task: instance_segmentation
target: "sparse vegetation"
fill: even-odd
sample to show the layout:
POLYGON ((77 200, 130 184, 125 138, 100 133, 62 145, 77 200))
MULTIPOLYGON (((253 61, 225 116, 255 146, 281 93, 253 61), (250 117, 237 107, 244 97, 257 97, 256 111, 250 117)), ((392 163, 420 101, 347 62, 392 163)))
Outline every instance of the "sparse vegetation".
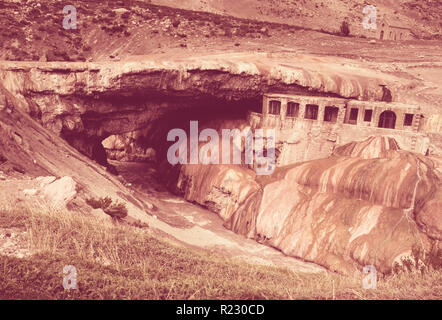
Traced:
POLYGON ((33 255, 23 259, 0 255, 0 299, 209 299, 333 299, 333 288, 337 299, 441 299, 442 275, 441 270, 434 270, 423 275, 416 273, 394 275, 379 279, 376 290, 363 290, 360 278, 346 277, 335 274, 317 274, 295 273, 287 269, 252 265, 240 260, 224 258, 213 253, 182 247, 167 241, 154 238, 148 230, 110 222, 99 222, 90 217, 74 212, 56 213, 22 210, 1 210, 0 215, 0 227, 15 227, 27 232, 29 244, 33 255), (65 291, 62 286, 64 265, 74 265, 78 271, 78 290, 65 291))
POLYGON ((95 209, 101 209, 107 214, 114 218, 118 219, 122 219, 126 217, 128 212, 128 211, 125 204, 120 202, 116 202, 114 203, 112 199, 109 197, 102 197, 97 199, 93 198, 87 199, 86 202, 90 206, 95 209))
POLYGON ((395 263, 393 267, 393 273, 397 274, 416 273, 420 273, 423 275, 436 271, 440 271, 442 268, 442 250, 434 246, 426 255, 423 251, 417 244, 412 249, 412 257, 404 257, 401 259, 401 263, 395 263))
POLYGON ((348 21, 344 20, 341 24, 340 30, 341 34, 341 35, 345 36, 349 36, 350 32, 350 30, 349 26, 348 21))
MULTIPOLYGON (((441 250, 435 249, 425 256, 417 247, 413 249, 412 258, 403 258, 400 264, 395 265, 392 274, 379 279, 377 290, 363 290, 360 279, 333 274, 315 274, 295 273, 287 269, 259 266, 220 256, 213 253, 180 246, 167 240, 156 238, 144 224, 122 221, 128 213, 125 203, 117 202, 109 197, 87 199, 87 203, 93 208, 102 210, 115 220, 97 223, 92 217, 75 212, 42 212, 38 210, 0 210, 0 227, 7 228, 15 227, 25 232, 32 255, 23 259, 0 255, 0 299, 241 299, 442 299, 441 250), (65 292, 61 285, 63 265, 75 265, 79 271, 79 290, 65 292)), ((0 8, 8 6, 8 10, 0 10, 0 20, 8 27, 1 31, 3 47, 0 54, 10 60, 36 60, 45 54, 48 61, 85 61, 93 51, 98 56, 105 55, 111 44, 121 46, 122 40, 112 36, 131 36, 140 47, 134 54, 148 53, 150 43, 166 50, 170 47, 187 48, 190 57, 195 47, 196 35, 209 43, 212 37, 248 51, 251 45, 278 52, 295 46, 292 41, 299 36, 307 53, 313 46, 311 42, 321 42, 321 55, 331 44, 330 37, 308 31, 288 36, 289 32, 295 32, 298 28, 211 14, 177 10, 143 3, 137 5, 150 9, 131 15, 127 11, 119 19, 111 9, 101 9, 103 16, 95 17, 101 2, 90 2, 92 10, 84 10, 82 1, 74 0, 74 4, 81 8, 82 21, 79 26, 90 25, 90 37, 84 37, 84 28, 67 31, 61 27, 61 16, 46 12, 61 12, 59 7, 42 5, 40 9, 19 10, 20 3, 0 3, 0 8), (283 41, 278 45, 249 40, 271 35, 283 41), (14 18, 8 13, 16 11, 27 12, 21 17, 14 18), (137 40, 140 35, 148 40, 137 40), (180 12, 180 20, 174 17, 180 12)), ((333 34, 350 36, 350 26, 345 20, 339 29, 339 19, 333 27, 333 34)), ((337 45, 348 42, 346 51, 359 39, 342 39, 335 36, 337 45)), ((13 165, 12 170, 25 174, 24 168, 13 165)), ((128 2, 120 1, 117 6, 126 6, 128 2)), ((8 160, 0 155, 0 164, 8 160)), ((259 179, 275 179, 275 175, 259 179)), ((105 4, 112 6, 115 2, 105 4)))

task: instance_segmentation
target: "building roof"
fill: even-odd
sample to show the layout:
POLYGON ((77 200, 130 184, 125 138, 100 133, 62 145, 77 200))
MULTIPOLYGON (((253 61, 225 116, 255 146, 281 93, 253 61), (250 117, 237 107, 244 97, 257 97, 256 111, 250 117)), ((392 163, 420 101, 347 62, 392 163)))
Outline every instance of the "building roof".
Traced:
POLYGON ((345 98, 330 97, 326 96, 306 95, 293 94, 281 93, 267 93, 263 95, 265 97, 279 99, 277 98, 284 99, 291 99, 294 101, 292 102, 297 102, 297 99, 301 101, 304 100, 315 100, 322 99, 328 101, 334 101, 337 103, 344 103, 349 100, 345 98))
POLYGON ((365 101, 346 98, 341 98, 322 96, 311 96, 295 94, 269 93, 265 93, 263 97, 278 99, 289 99, 294 101, 292 102, 299 102, 312 100, 313 101, 323 100, 329 103, 335 103, 340 104, 345 103, 350 106, 360 107, 385 107, 393 109, 412 110, 416 111, 420 110, 420 106, 397 102, 373 101, 365 101))
POLYGON ((404 22, 396 18, 392 17, 384 17, 382 21, 384 23, 391 27, 403 29, 411 31, 411 28, 407 27, 404 23, 404 22))
POLYGON ((420 108, 419 106, 402 103, 396 102, 371 101, 370 101, 349 100, 347 104, 351 106, 380 107, 387 107, 392 109, 413 110, 417 111, 421 109, 420 108))

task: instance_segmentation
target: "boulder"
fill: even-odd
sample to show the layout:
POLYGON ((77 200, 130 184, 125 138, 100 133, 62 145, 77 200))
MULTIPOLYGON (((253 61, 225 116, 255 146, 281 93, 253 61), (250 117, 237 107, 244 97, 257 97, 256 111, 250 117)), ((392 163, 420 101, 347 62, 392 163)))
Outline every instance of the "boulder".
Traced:
POLYGON ((23 192, 24 195, 27 196, 35 196, 38 192, 38 190, 36 189, 24 189, 23 192))
POLYGON ((40 188, 42 188, 50 184, 56 180, 56 177, 54 176, 40 176, 42 177, 38 177, 35 179, 39 184, 40 188))
POLYGON ((67 176, 53 182, 49 184, 43 188, 42 193, 44 197, 54 208, 59 209, 64 209, 69 201, 70 201, 75 197, 77 192, 76 189, 76 183, 71 177, 67 176))

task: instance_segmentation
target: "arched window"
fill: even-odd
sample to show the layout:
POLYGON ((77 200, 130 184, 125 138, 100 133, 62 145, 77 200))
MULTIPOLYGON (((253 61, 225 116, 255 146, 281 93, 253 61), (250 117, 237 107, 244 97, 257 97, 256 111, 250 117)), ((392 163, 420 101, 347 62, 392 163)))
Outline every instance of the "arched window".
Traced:
POLYGON ((383 128, 388 128, 393 129, 395 128, 396 118, 396 114, 393 112, 388 110, 383 112, 382 112, 380 116, 379 121, 378 127, 383 128))
POLYGON ((384 31, 382 30, 380 34, 380 40, 383 40, 384 36, 384 31))

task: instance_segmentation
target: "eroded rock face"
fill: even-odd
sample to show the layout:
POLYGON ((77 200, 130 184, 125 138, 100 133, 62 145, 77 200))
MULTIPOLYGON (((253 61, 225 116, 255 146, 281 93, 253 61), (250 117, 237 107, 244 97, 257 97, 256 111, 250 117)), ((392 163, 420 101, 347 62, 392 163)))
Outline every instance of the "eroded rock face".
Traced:
POLYGON ((228 220, 244 201, 252 194, 258 191, 260 187, 255 181, 255 173, 251 170, 231 165, 185 165, 180 169, 177 185, 179 191, 187 200, 196 202, 201 204, 220 215, 224 220, 228 220))
POLYGON ((138 200, 132 198, 129 202, 130 193, 120 181, 108 174, 104 169, 81 154, 61 138, 43 127, 28 115, 24 111, 23 101, 15 97, 2 87, 0 82, 0 93, 4 95, 8 101, 6 109, 0 111, 0 173, 2 185, 0 195, 0 203, 4 206, 20 207, 29 203, 34 204, 41 201, 64 210, 66 205, 78 212, 89 213, 90 207, 85 203, 84 198, 97 198, 109 196, 116 201, 125 202, 131 216, 139 219, 146 216, 146 211, 142 210, 138 200), (36 189, 27 196, 22 192, 27 189, 29 190, 36 189), (56 180, 55 176, 64 178, 56 180), (21 137, 21 139, 14 138, 17 136, 21 137), (25 182, 30 180, 29 185, 25 182), (27 200, 22 203, 21 199, 27 200), (22 187, 21 180, 25 186, 22 187))
POLYGON ((376 137, 371 137, 361 142, 352 142, 336 148, 333 152, 334 155, 343 156, 356 157, 366 159, 381 158, 388 157, 389 150, 400 150, 400 149, 395 139, 389 137, 381 136, 376 137))
POLYGON ((105 149, 108 159, 132 162, 156 162, 156 151, 148 146, 146 143, 147 139, 145 130, 139 130, 119 135, 112 135, 105 139, 102 144, 105 149))
MULTIPOLYGON (((337 62, 333 59, 298 55, 294 58, 274 57, 270 55, 246 53, 199 58, 195 57, 176 60, 167 59, 108 63, 52 63, 30 64, 15 62, 8 62, 0 66, 0 79, 7 90, 24 101, 21 107, 51 131, 60 135, 78 150, 106 166, 105 151, 101 145, 102 141, 111 135, 119 135, 151 127, 161 116, 170 111, 194 108, 198 99, 219 99, 228 105, 230 101, 244 101, 260 98, 265 91, 289 91, 309 95, 313 92, 317 95, 370 98, 379 101, 383 93, 378 84, 385 83, 398 89, 409 85, 408 80, 399 81, 396 77, 360 67, 356 73, 353 66, 347 65, 345 61, 337 62)), ((206 101, 204 107, 212 108, 211 102, 206 101)), ((0 110, 5 105, 0 96, 0 110)), ((244 103, 245 111, 248 106, 244 103)))
POLYGON ((235 166, 224 168, 219 166, 185 165, 180 170, 177 185, 186 199, 208 206, 223 218, 226 227, 236 232, 278 248, 286 254, 314 262, 336 271, 349 274, 366 265, 375 265, 380 272, 389 272, 395 261, 410 253, 413 246, 418 246, 428 251, 434 239, 440 239, 441 234, 440 223, 441 219, 440 204, 440 186, 433 162, 425 157, 399 150, 397 144, 393 139, 385 137, 373 137, 361 142, 350 143, 335 150, 335 155, 329 158, 306 162, 278 169, 273 175, 255 177, 253 171, 235 166), (236 178, 229 181, 228 176, 236 178))

